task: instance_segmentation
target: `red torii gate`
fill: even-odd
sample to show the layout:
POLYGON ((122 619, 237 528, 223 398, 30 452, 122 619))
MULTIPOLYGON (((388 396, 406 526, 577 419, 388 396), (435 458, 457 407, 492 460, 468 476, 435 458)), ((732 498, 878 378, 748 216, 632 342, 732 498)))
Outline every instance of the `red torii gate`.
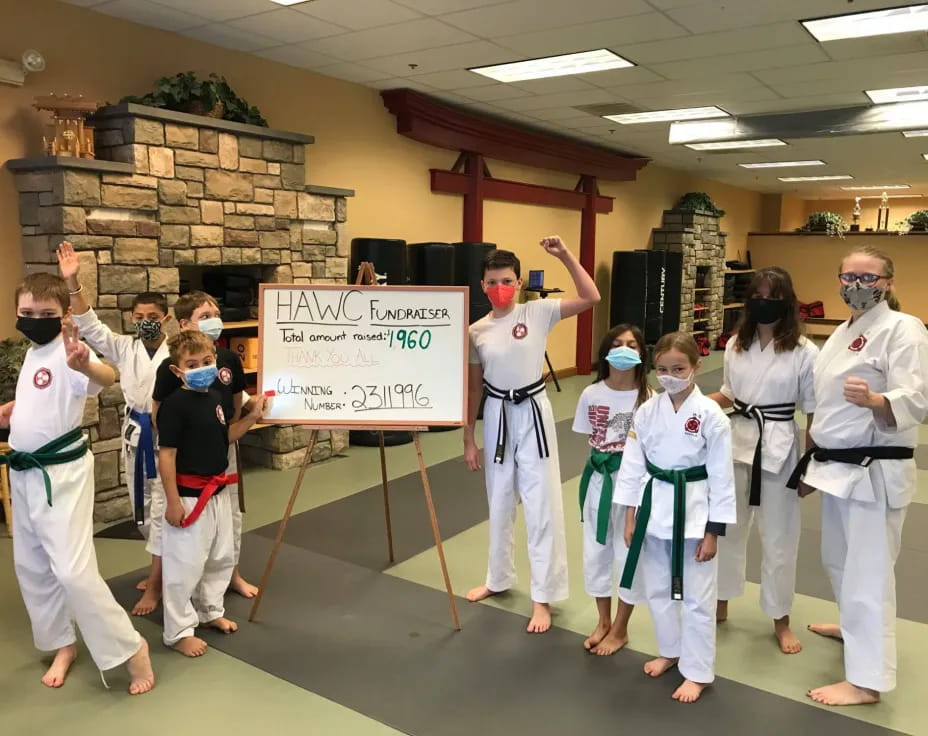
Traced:
MULTIPOLYGON (((451 170, 431 169, 431 191, 463 195, 463 241, 478 242, 483 241, 483 204, 486 199, 572 209, 581 211, 580 263, 593 276, 595 262, 596 214, 609 214, 613 208, 613 198, 599 195, 597 178, 634 181, 638 170, 648 163, 647 158, 637 158, 474 114, 406 89, 381 92, 385 105, 397 118, 397 132, 422 143, 459 151, 460 155, 451 170), (491 177, 485 158, 492 158, 534 167, 579 174, 580 178, 574 190, 535 185, 491 177)), ((578 316, 576 365, 578 374, 590 374, 592 365, 592 310, 578 316)))

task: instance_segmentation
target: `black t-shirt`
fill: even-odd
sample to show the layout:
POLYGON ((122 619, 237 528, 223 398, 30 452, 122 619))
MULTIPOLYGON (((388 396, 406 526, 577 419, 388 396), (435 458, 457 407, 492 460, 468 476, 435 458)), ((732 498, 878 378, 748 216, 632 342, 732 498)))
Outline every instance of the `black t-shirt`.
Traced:
MULTIPOLYGON (((234 414, 234 397, 245 389, 247 385, 241 359, 230 350, 217 346, 217 358, 216 363, 219 375, 210 388, 219 392, 223 410, 228 421, 232 421, 234 414)), ((183 386, 183 381, 174 375, 170 368, 171 360, 167 357, 157 369, 155 385, 153 391, 153 399, 158 402, 163 402, 176 390, 183 386)))
MULTIPOLYGON (((157 417, 160 448, 176 448, 176 473, 205 476, 214 476, 224 473, 228 466, 228 423, 222 406, 219 392, 211 388, 206 391, 182 389, 170 393, 159 409, 157 417)), ((181 496, 198 497, 201 490, 185 488, 178 483, 178 489, 181 496)))

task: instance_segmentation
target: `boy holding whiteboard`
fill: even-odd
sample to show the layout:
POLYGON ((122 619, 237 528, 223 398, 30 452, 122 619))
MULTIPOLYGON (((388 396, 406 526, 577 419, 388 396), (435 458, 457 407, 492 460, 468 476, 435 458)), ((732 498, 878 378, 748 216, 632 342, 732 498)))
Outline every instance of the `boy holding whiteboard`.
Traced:
POLYGON ((519 260, 512 252, 500 250, 488 254, 481 286, 492 304, 492 312, 470 326, 470 356, 468 422, 464 432, 465 461, 470 471, 482 468, 474 432, 481 396, 485 389, 487 398, 484 409, 484 457, 489 509, 490 543, 486 583, 468 592, 469 601, 478 601, 511 588, 516 580, 513 558, 513 533, 518 497, 522 500, 527 530, 531 577, 532 614, 527 630, 531 633, 544 633, 551 626, 550 603, 568 598, 566 546, 558 453, 552 409, 546 395, 543 368, 547 335, 558 321, 588 310, 601 299, 596 285, 558 235, 541 240, 543 250, 563 262, 577 289, 577 297, 515 304, 515 295, 522 285, 519 260))

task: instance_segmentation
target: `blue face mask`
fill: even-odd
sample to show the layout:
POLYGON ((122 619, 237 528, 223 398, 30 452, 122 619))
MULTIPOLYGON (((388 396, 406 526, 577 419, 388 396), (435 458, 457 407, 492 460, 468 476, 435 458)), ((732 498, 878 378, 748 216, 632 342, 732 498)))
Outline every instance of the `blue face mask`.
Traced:
POLYGON ((606 356, 606 360, 611 366, 617 370, 629 370, 641 364, 641 359, 637 350, 624 346, 611 349, 606 356))
POLYGON ((188 387, 195 390, 201 390, 209 388, 216 379, 218 375, 218 370, 215 364, 211 364, 200 368, 188 370, 184 372, 184 379, 188 387))
POLYGON ((221 318, 215 317, 217 318, 209 318, 200 320, 197 324, 199 331, 206 335, 212 340, 217 340, 220 336, 224 327, 221 318))

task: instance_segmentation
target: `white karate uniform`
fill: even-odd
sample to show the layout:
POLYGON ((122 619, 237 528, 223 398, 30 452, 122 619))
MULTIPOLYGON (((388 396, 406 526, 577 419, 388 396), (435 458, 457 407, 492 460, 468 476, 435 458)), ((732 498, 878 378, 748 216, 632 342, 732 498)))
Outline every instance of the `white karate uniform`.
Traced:
MULTIPOLYGON (((239 496, 239 484, 235 483, 227 486, 223 493, 228 493, 231 499, 230 507, 234 553, 234 567, 239 564, 243 526, 243 516, 240 505, 239 496)), ((240 472, 237 461, 236 443, 230 443, 228 454, 228 465, 226 475, 236 474, 240 472)))
MULTIPOLYGON (((868 468, 844 463, 811 461, 804 482, 822 492, 822 558, 838 603, 844 647, 846 679, 855 685, 883 692, 894 689, 896 681, 895 618, 896 605, 894 565, 899 552, 904 515, 917 487, 915 459, 905 460, 874 460, 868 468)), ((824 345, 815 366, 816 411, 811 431, 816 446, 829 449, 881 446, 917 447, 919 425, 928 417, 928 332, 917 318, 891 310, 884 301, 852 322, 840 325, 824 345), (871 390, 889 399, 896 426, 886 426, 870 410, 850 403, 844 397, 844 383, 850 377, 865 379, 871 390)))
MULTIPOLYGON (((624 508, 610 503, 610 521, 604 545, 597 541, 597 524, 604 477, 600 472, 594 472, 590 477, 586 499, 582 509, 584 582, 587 595, 598 598, 611 598, 614 592, 616 574, 621 576, 627 556, 624 534, 625 521, 624 508)), ((600 452, 623 453, 628 432, 631 427, 639 390, 617 391, 610 388, 602 381, 598 381, 585 389, 579 399, 572 428, 576 432, 589 435, 590 448, 600 452)), ((618 594, 620 600, 631 605, 645 604, 643 576, 637 576, 631 588, 620 588, 618 594)), ((618 475, 617 471, 611 474, 614 492, 618 475)))
MULTIPOLYGON (((152 395, 157 367, 169 356, 167 340, 163 340, 151 358, 141 340, 127 335, 117 335, 101 322, 92 308, 86 312, 72 317, 82 336, 90 346, 118 368, 120 376, 120 383, 126 402, 126 410, 122 428, 123 458, 130 502, 135 510, 135 497, 134 486, 136 455, 141 433, 139 423, 129 415, 129 410, 150 414, 152 410, 152 395)), ((144 478, 144 523, 138 528, 147 542, 146 549, 151 554, 161 556, 161 539, 165 502, 164 490, 160 478, 156 474, 156 478, 144 478)), ((153 426, 156 463, 157 469, 157 434, 153 426)))
MULTIPOLYGON (((772 619, 780 619, 790 613, 794 596, 801 521, 798 492, 786 488, 786 483, 798 461, 800 444, 798 426, 795 421, 765 421, 762 454, 761 503, 757 507, 749 505, 752 465, 758 438, 757 422, 753 419, 734 414, 731 419, 738 524, 728 528, 725 536, 718 539, 719 599, 727 601, 743 594, 746 574, 746 550, 752 524, 757 516, 762 549, 760 604, 765 614, 772 619)), ((772 342, 763 350, 757 338, 746 351, 736 351, 737 337, 726 345, 722 394, 732 401, 736 399, 748 405, 758 406, 795 403, 804 414, 811 414, 815 411, 813 367, 819 351, 811 341, 803 338, 794 350, 776 353, 772 342)))
MULTIPOLYGON (((513 554, 513 533, 518 499, 521 499, 526 523, 531 574, 531 598, 535 603, 552 603, 568 597, 566 542, 557 442, 553 414, 547 394, 543 391, 533 397, 539 409, 549 452, 547 459, 539 456, 532 402, 529 398, 519 404, 488 397, 483 410, 485 466, 489 511, 489 558, 486 586, 496 593, 511 588, 516 582, 513 554), (505 404, 508 428, 504 462, 494 463, 498 432, 499 414, 505 404)), ((523 304, 517 304, 509 314, 499 320, 489 314, 470 326, 470 363, 482 365, 485 380, 494 387, 504 390, 518 389, 534 383, 542 376, 547 335, 561 317, 559 300, 537 300, 523 304)))
POLYGON ((678 668, 685 678, 697 683, 710 683, 714 679, 717 585, 717 558, 707 562, 695 562, 695 549, 705 535, 707 522, 733 524, 737 521, 732 463, 730 422, 717 404, 695 387, 678 411, 674 410, 669 394, 661 393, 644 403, 635 414, 633 431, 629 433, 614 495, 614 503, 626 507, 638 507, 650 475, 646 468, 646 460, 663 470, 682 469, 705 465, 708 480, 688 482, 686 486, 683 601, 671 600, 671 541, 673 536, 674 496, 672 484, 653 480, 651 512, 640 560, 649 608, 655 625, 660 656, 679 659, 678 668))
MULTIPOLYGON (((124 663, 138 651, 143 641, 99 573, 93 540, 94 474, 94 455, 89 451, 80 459, 46 468, 52 487, 52 506, 48 505, 41 469, 10 470, 14 528, 13 544, 14 564, 23 599, 29 614, 36 648, 48 652, 76 643, 76 623, 98 669, 108 670, 124 663)), ((98 394, 101 388, 68 367, 61 336, 46 345, 29 348, 19 375, 9 443, 15 451, 32 452, 80 426, 86 396, 98 394)))

